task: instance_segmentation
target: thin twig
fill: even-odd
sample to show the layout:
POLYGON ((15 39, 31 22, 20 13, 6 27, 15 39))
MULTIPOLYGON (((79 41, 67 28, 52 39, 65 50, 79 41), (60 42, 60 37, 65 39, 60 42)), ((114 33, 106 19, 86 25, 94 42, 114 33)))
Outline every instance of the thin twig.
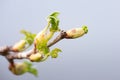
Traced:
POLYGON ((66 33, 63 29, 60 33, 53 41, 48 44, 48 47, 50 47, 55 44, 59 41, 65 38, 66 34, 66 33))

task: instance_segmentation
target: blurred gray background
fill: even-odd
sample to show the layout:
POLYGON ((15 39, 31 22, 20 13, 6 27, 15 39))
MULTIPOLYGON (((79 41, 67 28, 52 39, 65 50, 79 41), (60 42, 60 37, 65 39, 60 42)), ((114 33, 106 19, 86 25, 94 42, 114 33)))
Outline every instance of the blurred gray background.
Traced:
POLYGON ((118 0, 0 0, 0 46, 7 45, 12 45, 16 42, 23 38, 23 35, 18 32, 22 29, 23 29, 36 33, 43 29, 46 24, 46 17, 51 13, 55 11, 59 11, 61 13, 59 17, 60 19, 60 28, 66 30, 75 27, 80 27, 83 25, 87 25, 89 29, 89 33, 81 38, 72 40, 63 40, 58 43, 51 48, 56 47, 57 47, 61 48, 63 52, 61 53, 57 59, 52 59, 50 58, 46 61, 42 63, 34 63, 35 67, 38 69, 39 75, 37 78, 32 75, 27 73, 27 74, 20 76, 16 76, 11 73, 8 69, 8 63, 6 59, 4 57, 0 56, 0 80, 120 80, 120 35, 119 37, 120 31, 120 1, 118 0))

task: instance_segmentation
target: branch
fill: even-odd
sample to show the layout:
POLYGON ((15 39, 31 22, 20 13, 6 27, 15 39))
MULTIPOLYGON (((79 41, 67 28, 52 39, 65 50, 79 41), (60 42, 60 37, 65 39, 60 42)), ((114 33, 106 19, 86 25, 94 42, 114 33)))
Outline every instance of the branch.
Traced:
POLYGON ((52 50, 50 50, 51 45, 52 46, 61 40, 66 39, 73 39, 78 38, 82 36, 88 32, 87 26, 83 26, 80 28, 74 28, 66 31, 62 30, 60 30, 58 26, 59 24, 59 19, 57 17, 59 13, 57 12, 55 12, 49 16, 48 17, 48 23, 46 27, 36 35, 37 34, 33 34, 30 32, 28 32, 24 30, 20 31, 25 35, 25 39, 23 39, 18 42, 14 45, 10 46, 4 46, 0 47, 0 55, 6 58, 8 61, 10 65, 9 66, 9 70, 13 73, 17 75, 20 75, 26 72, 29 72, 35 75, 36 77, 37 73, 36 69, 32 68, 32 64, 27 62, 21 63, 19 64, 14 62, 15 59, 21 59, 19 60, 26 59, 32 62, 41 62, 45 61, 50 55, 52 58, 56 58, 58 56, 58 52, 61 52, 61 50, 57 48, 55 48, 52 50), (57 37, 50 42, 49 41, 53 36, 55 32, 56 32, 59 31, 59 33, 57 37), (24 51, 28 48, 32 45, 33 43, 33 45, 32 49, 26 51, 24 51))
POLYGON ((55 44, 59 41, 67 37, 67 35, 65 31, 63 29, 58 36, 51 42, 48 44, 48 47, 50 47, 55 44))
MULTIPOLYGON (((14 45, 12 46, 6 46, 0 47, 0 55, 4 56, 8 61, 10 63, 9 68, 11 72, 17 75, 21 75, 23 73, 19 74, 17 71, 20 69, 17 69, 16 64, 14 62, 15 59, 27 59, 33 62, 40 62, 38 61, 42 62, 46 60, 50 55, 50 53, 49 53, 46 55, 38 54, 39 52, 35 46, 36 45, 34 42, 34 46, 31 50, 25 51, 19 51, 15 49, 14 50, 14 45)), ((62 30, 56 38, 51 42, 49 42, 47 46, 48 48, 52 46, 58 42, 63 39, 74 39, 82 36, 87 33, 87 29, 84 30, 84 28, 80 29, 82 28, 76 28, 66 31, 62 30)), ((35 74, 34 72, 30 72, 36 76, 37 74, 36 69, 35 69, 31 67, 31 68, 35 70, 35 74)), ((54 58, 56 58, 57 55, 56 52, 51 56, 54 58)), ((29 66, 25 63, 21 63, 22 66, 25 65, 29 66)), ((60 51, 59 49, 58 51, 60 51)), ((27 72, 29 72, 28 70, 27 72)), ((23 70, 24 72, 24 69, 23 70)))
MULTIPOLYGON (((28 57, 33 54, 34 54, 34 46, 31 50, 27 51, 19 52, 20 51, 16 52, 17 51, 11 48, 13 47, 9 46, 2 46, 4 47, 0 47, 0 55, 5 56, 7 56, 5 57, 9 60, 14 59, 30 59, 28 57)), ((65 38, 67 38, 67 36, 66 32, 62 30, 60 33, 52 42, 48 43, 47 47, 50 47, 57 43, 59 41, 65 38)))

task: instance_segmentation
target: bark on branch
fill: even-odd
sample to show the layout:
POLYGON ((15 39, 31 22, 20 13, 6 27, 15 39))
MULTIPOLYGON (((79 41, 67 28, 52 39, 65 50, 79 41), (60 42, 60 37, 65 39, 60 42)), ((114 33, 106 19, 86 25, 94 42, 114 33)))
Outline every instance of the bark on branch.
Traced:
MULTIPOLYGON (((34 54, 34 46, 31 50, 27 51, 19 52, 20 51, 17 52, 12 49, 12 46, 2 46, 4 47, 0 47, 0 55, 5 56, 8 60, 21 59, 30 59, 28 57, 33 54, 34 54)), ((57 43, 59 41, 67 37, 66 34, 66 32, 62 30, 60 33, 52 42, 48 43, 48 47, 50 47, 57 43)))

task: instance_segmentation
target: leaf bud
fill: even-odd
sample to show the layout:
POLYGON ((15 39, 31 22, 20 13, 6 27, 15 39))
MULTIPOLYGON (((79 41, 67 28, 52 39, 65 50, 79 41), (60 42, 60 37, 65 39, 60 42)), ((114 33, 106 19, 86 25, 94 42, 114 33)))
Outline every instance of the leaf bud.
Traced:
POLYGON ((27 72, 28 72, 36 76, 37 76, 37 70, 34 68, 33 68, 31 63, 24 61, 26 62, 19 63, 21 62, 17 63, 16 63, 13 65, 10 64, 9 69, 13 74, 17 75, 21 75, 27 72))
POLYGON ((77 38, 82 36, 88 32, 88 30, 87 26, 83 26, 80 28, 74 28, 67 31, 66 32, 66 38, 71 39, 77 38))
POLYGON ((38 53, 33 54, 29 56, 29 59, 33 62, 38 62, 42 60, 43 58, 43 57, 42 53, 38 52, 38 53))
POLYGON ((26 41, 24 40, 20 40, 19 42, 15 44, 12 48, 14 51, 20 51, 24 50, 26 43, 26 41))

